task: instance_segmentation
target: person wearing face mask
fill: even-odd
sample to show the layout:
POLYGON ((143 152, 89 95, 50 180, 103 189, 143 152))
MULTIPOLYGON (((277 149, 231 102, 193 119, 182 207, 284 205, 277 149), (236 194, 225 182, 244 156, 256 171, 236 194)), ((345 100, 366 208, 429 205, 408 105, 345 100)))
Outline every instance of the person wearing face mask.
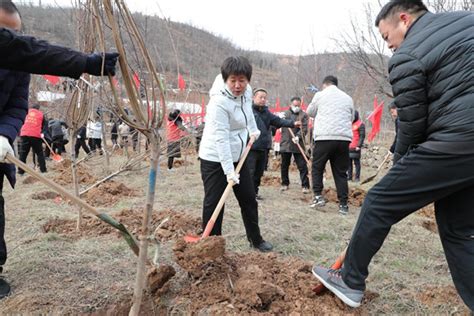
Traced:
POLYGON ((327 76, 323 81, 322 90, 315 94, 307 110, 309 116, 314 118, 314 122, 313 137, 314 141, 312 153, 312 175, 314 198, 310 205, 312 208, 325 206, 326 201, 322 195, 323 189, 323 175, 327 161, 330 161, 332 172, 336 186, 339 203, 339 213, 345 216, 348 212, 348 188, 347 171, 349 167, 349 145, 352 139, 352 122, 354 114, 353 101, 351 97, 338 88, 338 79, 333 76, 327 76))
MULTIPOLYGON (((252 73, 252 67, 247 58, 240 56, 226 58, 221 67, 221 73, 216 77, 210 92, 210 98, 205 119, 205 125, 199 151, 201 175, 204 187, 203 216, 203 229, 207 225, 228 183, 234 183, 233 190, 240 207, 247 237, 252 247, 263 252, 271 251, 273 248, 272 244, 264 240, 261 234, 258 222, 258 208, 253 181, 250 175, 247 161, 243 165, 239 174, 235 172, 235 168, 243 153, 249 139, 257 140, 261 133, 257 127, 252 110, 252 92, 249 84, 252 73)), ((223 208, 211 232, 211 235, 221 235, 224 210, 223 208)))
POLYGON ((282 185, 280 190, 285 191, 289 189, 290 180, 289 179, 289 166, 290 166, 292 157, 293 157, 299 171, 302 191, 305 194, 309 193, 310 184, 308 174, 308 167, 306 161, 297 145, 298 143, 304 151, 305 145, 303 140, 308 128, 308 116, 305 112, 301 110, 301 98, 295 96, 291 98, 291 102, 290 109, 284 112, 284 119, 300 122, 299 126, 295 126, 292 130, 295 137, 291 135, 289 128, 281 128, 281 134, 280 153, 282 158, 281 163, 281 177, 282 185))
POLYGON ((262 88, 254 89, 253 96, 253 111, 258 129, 260 130, 261 134, 257 141, 254 143, 247 159, 249 166, 251 176, 254 182, 254 184, 257 200, 262 200, 262 198, 259 194, 259 189, 261 178, 264 173, 266 164, 268 160, 268 154, 272 144, 272 133, 271 128, 289 127, 292 128, 302 126, 300 121, 285 120, 276 115, 272 114, 269 110, 267 104, 267 91, 262 88))

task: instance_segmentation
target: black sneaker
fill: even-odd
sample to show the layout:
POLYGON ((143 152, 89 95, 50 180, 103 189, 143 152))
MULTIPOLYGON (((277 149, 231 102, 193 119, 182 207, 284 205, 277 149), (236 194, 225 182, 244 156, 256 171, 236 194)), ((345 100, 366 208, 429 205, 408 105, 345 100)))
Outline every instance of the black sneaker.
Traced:
POLYGON ((0 266, 0 299, 2 299, 10 294, 11 290, 11 288, 8 282, 2 278, 1 274, 3 270, 3 268, 4 267, 0 266))
POLYGON ((313 274, 326 288, 332 292, 346 304, 354 308, 360 306, 364 293, 363 291, 359 290, 352 289, 342 280, 341 271, 340 269, 337 270, 329 269, 322 267, 314 266, 312 270, 313 274))
POLYGON ((257 249, 262 252, 269 252, 273 250, 273 245, 269 242, 262 240, 263 241, 256 245, 255 244, 251 244, 253 248, 257 249))
POLYGON ((325 206, 325 201, 322 195, 316 195, 310 205, 310 207, 314 208, 317 207, 321 207, 325 206))
POLYGON ((347 203, 346 205, 341 204, 340 206, 339 204, 339 213, 343 215, 347 215, 349 210, 347 203))

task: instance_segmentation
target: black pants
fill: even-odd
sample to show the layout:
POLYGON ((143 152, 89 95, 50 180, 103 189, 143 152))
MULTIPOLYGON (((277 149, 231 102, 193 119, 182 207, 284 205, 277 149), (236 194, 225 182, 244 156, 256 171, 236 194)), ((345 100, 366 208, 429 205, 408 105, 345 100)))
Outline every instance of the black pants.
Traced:
POLYGON ((347 176, 349 180, 352 180, 353 178, 353 167, 355 167, 355 179, 360 179, 361 165, 360 158, 350 158, 349 167, 347 172, 347 176))
POLYGON ((280 152, 281 156, 281 175, 282 185, 287 186, 290 184, 289 177, 289 168, 291 161, 291 157, 293 156, 300 174, 300 178, 301 184, 303 188, 309 188, 310 186, 308 175, 308 167, 306 161, 301 153, 280 152))
POLYGON ((67 143, 65 143, 63 135, 61 135, 53 137, 53 141, 51 146, 54 153, 61 155, 61 154, 66 152, 65 145, 67 143))
POLYGON ((0 174, 0 267, 4 265, 6 261, 7 257, 7 251, 6 244, 4 236, 5 232, 5 220, 4 203, 4 199, 2 195, 3 186, 3 182, 4 176, 0 174))
POLYGON ((253 179, 253 183, 256 195, 258 194, 260 183, 261 185, 261 177, 263 176, 268 158, 268 150, 251 150, 247 158, 247 162, 249 169, 251 178, 253 179))
MULTIPOLYGON (((253 184, 248 167, 245 161, 240 172, 240 184, 233 186, 233 190, 239 204, 248 240, 255 245, 259 244, 263 241, 258 224, 258 205, 253 184)), ((203 204, 203 230, 210 219, 227 185, 227 179, 220 163, 200 159, 201 176, 203 181, 205 194, 203 204)), ((223 208, 211 232, 211 235, 221 235, 224 210, 223 208)))
MULTIPOLYGON (((41 138, 26 136, 21 136, 21 144, 19 147, 19 158, 22 162, 26 162, 27 157, 29 153, 30 149, 32 149, 34 154, 37 156, 39 166, 42 173, 47 171, 46 167, 44 154, 42 144, 42 140, 41 138)), ((19 174, 24 174, 24 170, 19 168, 18 171, 19 174)))
POLYGON ((173 167, 174 159, 174 157, 168 157, 168 161, 167 166, 170 171, 173 167))
POLYGON ((95 152, 97 148, 98 149, 99 149, 101 155, 102 153, 101 148, 102 150, 101 143, 101 139, 99 138, 89 138, 88 140, 88 144, 90 148, 91 151, 95 152))
POLYGON ((81 147, 82 147, 84 151, 88 154, 90 153, 90 150, 86 143, 85 139, 81 138, 76 138, 75 147, 74 146, 75 154, 76 159, 79 155, 79 151, 81 147))
POLYGON ((461 297, 470 309, 474 311, 474 155, 459 155, 447 154, 431 151, 421 147, 412 150, 393 166, 386 176, 369 191, 366 197, 349 245, 344 263, 343 274, 344 281, 353 289, 365 289, 365 280, 368 275, 368 266, 372 258, 381 247, 392 226, 413 212, 434 201, 435 203, 436 220, 445 254, 454 283, 461 297))
POLYGON ((339 203, 343 205, 347 205, 348 197, 347 171, 349 166, 349 141, 344 141, 331 140, 329 141, 318 141, 314 142, 313 148, 312 171, 313 191, 315 195, 321 195, 323 190, 323 174, 327 161, 330 161, 332 172, 336 186, 339 203))

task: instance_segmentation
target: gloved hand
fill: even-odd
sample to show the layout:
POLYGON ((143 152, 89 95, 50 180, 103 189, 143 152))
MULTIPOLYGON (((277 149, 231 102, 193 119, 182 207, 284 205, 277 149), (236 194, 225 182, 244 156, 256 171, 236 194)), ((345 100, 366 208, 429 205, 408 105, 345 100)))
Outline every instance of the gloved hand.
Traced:
POLYGON ((295 121, 294 124, 295 129, 296 128, 300 128, 302 126, 302 122, 300 121, 295 121))
MULTIPOLYGON (((86 60, 85 72, 92 75, 97 76, 101 76, 102 66, 102 60, 103 54, 99 53, 89 54, 86 60)), ((105 53, 104 74, 102 75, 108 75, 115 76, 115 67, 119 54, 117 53, 105 53)))
POLYGON ((0 162, 4 162, 6 154, 8 153, 13 156, 14 156, 14 152, 13 149, 10 144, 8 138, 5 137, 0 135, 0 162))
POLYGON ((299 142, 299 138, 300 137, 296 136, 292 138, 293 143, 298 144, 299 142))
POLYGON ((44 134, 42 133, 41 132, 40 136, 43 140, 44 137, 44 134))
POLYGON ((239 184, 240 180, 240 175, 235 173, 234 171, 232 172, 231 173, 227 175, 227 182, 230 183, 231 183, 231 180, 234 184, 239 184))

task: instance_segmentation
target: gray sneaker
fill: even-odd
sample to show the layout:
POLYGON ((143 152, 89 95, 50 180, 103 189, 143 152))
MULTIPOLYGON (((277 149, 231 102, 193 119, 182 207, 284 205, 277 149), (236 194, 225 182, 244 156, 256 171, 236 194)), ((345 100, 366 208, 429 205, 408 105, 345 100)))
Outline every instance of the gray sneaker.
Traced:
POLYGON ((363 291, 349 288, 342 279, 341 273, 340 269, 336 270, 324 268, 325 267, 314 266, 312 270, 313 274, 326 288, 332 292, 346 304, 351 307, 355 308, 360 306, 364 293, 363 291))
POLYGON ((325 206, 325 201, 322 195, 316 195, 310 205, 310 207, 314 208, 317 207, 321 207, 325 206))
POLYGON ((342 205, 342 203, 339 207, 339 213, 343 215, 347 215, 349 210, 347 203, 346 205, 342 205))

